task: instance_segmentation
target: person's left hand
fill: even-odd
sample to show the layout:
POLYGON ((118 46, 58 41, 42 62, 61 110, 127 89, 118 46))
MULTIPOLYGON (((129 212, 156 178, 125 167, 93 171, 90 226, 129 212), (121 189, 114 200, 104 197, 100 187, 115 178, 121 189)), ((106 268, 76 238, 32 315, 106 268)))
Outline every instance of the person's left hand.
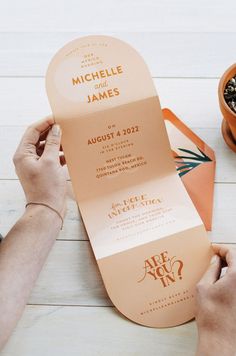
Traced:
POLYGON ((17 149, 13 159, 18 177, 24 190, 27 202, 40 202, 49 205, 58 211, 63 216, 65 215, 66 207, 66 193, 67 189, 65 172, 62 167, 65 163, 64 155, 60 155, 61 130, 59 125, 55 125, 52 117, 49 117, 28 127, 17 149))

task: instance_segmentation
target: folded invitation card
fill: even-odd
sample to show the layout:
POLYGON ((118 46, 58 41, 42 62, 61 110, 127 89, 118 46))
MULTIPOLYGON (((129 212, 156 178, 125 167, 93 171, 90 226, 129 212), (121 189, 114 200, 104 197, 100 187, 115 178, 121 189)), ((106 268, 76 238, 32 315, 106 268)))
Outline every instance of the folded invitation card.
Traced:
POLYGON ((49 66, 46 77, 46 89, 55 120, 62 127, 62 143, 77 202, 108 294, 117 309, 128 318, 140 324, 152 327, 165 327, 178 325, 194 317, 195 286, 208 266, 213 252, 202 221, 177 172, 170 145, 157 93, 147 67, 140 55, 131 47, 122 41, 108 36, 88 36, 70 42, 55 55, 49 66))

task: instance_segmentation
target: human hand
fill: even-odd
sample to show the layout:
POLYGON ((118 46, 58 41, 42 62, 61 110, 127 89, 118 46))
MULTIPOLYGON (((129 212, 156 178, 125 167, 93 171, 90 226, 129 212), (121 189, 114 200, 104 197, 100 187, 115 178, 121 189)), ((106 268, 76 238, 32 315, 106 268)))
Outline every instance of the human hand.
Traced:
POLYGON ((225 245, 213 245, 213 249, 216 254, 210 266, 198 284, 196 294, 196 321, 198 329, 198 348, 197 355, 202 356, 213 355, 215 356, 220 355, 227 356, 236 355, 236 249, 225 245), (222 267, 228 267, 226 273, 219 279, 222 267))
POLYGON ((64 217, 66 209, 66 193, 67 189, 66 184, 66 176, 62 167, 65 163, 64 155, 59 155, 60 150, 61 132, 59 125, 54 125, 54 121, 51 116, 28 127, 17 149, 13 159, 17 173, 25 194, 27 202, 39 202, 47 204, 55 209, 64 217))

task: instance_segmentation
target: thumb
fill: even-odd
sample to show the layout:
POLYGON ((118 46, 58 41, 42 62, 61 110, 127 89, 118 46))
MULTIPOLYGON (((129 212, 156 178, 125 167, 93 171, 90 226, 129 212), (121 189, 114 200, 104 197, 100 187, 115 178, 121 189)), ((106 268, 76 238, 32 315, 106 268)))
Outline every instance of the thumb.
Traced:
POLYGON ((43 154, 42 157, 46 158, 58 158, 59 156, 60 145, 61 139, 61 130, 59 125, 58 124, 54 124, 50 130, 47 136, 43 154))
POLYGON ((221 270, 221 260, 219 256, 218 255, 214 255, 211 260, 210 266, 209 266, 207 270, 203 276, 200 281, 201 284, 214 284, 219 278, 221 270))

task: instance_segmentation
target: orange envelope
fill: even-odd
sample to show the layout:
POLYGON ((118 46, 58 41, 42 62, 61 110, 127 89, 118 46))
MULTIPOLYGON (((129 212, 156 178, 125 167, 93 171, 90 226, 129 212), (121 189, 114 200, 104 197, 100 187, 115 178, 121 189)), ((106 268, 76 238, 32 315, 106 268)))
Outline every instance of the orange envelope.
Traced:
POLYGON ((189 195, 193 202, 204 224, 206 229, 210 231, 212 227, 212 220, 213 204, 214 188, 215 168, 216 164, 214 151, 179 119, 168 109, 164 109, 162 110, 171 147, 175 161, 176 167, 179 174, 189 195))
POLYGON ((208 266, 212 255, 212 249, 202 222, 189 196, 176 171, 159 101, 154 84, 147 67, 140 55, 131 47, 122 41, 108 36, 88 36, 70 42, 55 55, 49 66, 46 77, 46 89, 55 120, 62 127, 62 143, 74 191, 79 207, 106 290, 117 309, 128 318, 140 324, 152 327, 168 327, 183 323, 194 317, 195 286, 208 266))

